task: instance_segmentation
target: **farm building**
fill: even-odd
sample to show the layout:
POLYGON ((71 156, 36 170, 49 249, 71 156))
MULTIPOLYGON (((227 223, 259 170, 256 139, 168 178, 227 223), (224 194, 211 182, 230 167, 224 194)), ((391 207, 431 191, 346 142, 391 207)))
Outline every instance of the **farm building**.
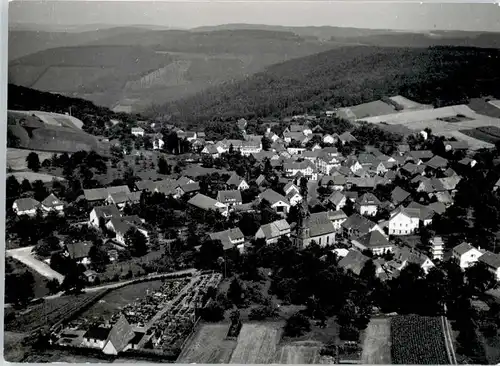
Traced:
POLYGON ((288 212, 290 208, 290 204, 287 199, 280 194, 271 189, 267 189, 258 196, 260 201, 264 200, 264 199, 268 201, 271 205, 271 207, 275 209, 278 213, 288 213, 288 212))
POLYGON ((280 237, 285 236, 290 236, 291 231, 290 230, 290 226, 286 220, 282 219, 283 220, 278 220, 261 226, 255 235, 255 239, 264 238, 267 244, 276 243, 280 237))
POLYGON ((239 228, 234 228, 218 232, 210 233, 209 236, 211 240, 220 241, 222 244, 224 250, 229 250, 236 246, 242 253, 244 250, 245 237, 239 228))
POLYGON ((206 211, 210 210, 214 210, 220 212, 224 216, 228 216, 228 206, 212 198, 199 193, 198 193, 188 201, 188 204, 206 211))

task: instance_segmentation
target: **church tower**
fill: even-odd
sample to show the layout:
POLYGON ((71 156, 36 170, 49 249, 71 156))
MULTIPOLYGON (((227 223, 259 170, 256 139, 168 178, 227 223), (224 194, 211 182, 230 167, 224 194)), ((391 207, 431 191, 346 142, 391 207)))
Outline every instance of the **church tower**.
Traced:
POLYGON ((296 227, 296 231, 294 239, 295 239, 295 244, 298 248, 303 249, 305 244, 307 245, 307 240, 310 236, 309 228, 308 226, 309 212, 307 203, 307 199, 305 196, 302 201, 298 206, 299 211, 298 214, 298 218, 296 227))

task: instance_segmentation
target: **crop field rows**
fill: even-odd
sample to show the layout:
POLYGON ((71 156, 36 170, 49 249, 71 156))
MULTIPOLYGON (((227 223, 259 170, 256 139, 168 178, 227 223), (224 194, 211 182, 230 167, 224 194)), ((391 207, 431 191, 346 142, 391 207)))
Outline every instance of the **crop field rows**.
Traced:
POLYGON ((260 364, 273 363, 276 353, 278 343, 281 337, 282 327, 282 323, 267 323, 265 324, 244 324, 241 330, 238 338, 238 342, 231 358, 230 363, 245 364, 260 364))
POLYGON ((391 354, 393 364, 449 364, 449 361, 442 324, 441 317, 427 317, 412 315, 406 316, 396 316, 391 319, 391 354))

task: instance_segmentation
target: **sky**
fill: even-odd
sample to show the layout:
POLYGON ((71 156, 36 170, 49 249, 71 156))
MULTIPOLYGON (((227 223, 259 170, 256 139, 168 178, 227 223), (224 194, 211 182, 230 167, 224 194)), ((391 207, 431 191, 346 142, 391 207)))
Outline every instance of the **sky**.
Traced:
POLYGON ((296 26, 330 26, 362 28, 408 30, 433 30, 500 31, 500 5, 492 3, 440 3, 412 2, 405 0, 380 2, 354 0, 339 2, 319 0, 302 1, 292 0, 210 1, 177 0, 173 1, 57 1, 13 0, 9 5, 9 23, 33 23, 47 25, 72 25, 76 26, 94 24, 119 25, 156 25, 175 28, 191 28, 200 26, 239 23, 296 26))

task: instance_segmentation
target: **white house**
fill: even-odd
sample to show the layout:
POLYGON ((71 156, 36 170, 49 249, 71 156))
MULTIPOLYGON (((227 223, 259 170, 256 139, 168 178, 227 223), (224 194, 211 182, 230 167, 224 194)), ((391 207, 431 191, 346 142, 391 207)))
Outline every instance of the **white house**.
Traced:
POLYGON ((285 236, 290 237, 290 226, 286 220, 282 219, 283 220, 278 220, 265 225, 261 226, 255 235, 255 239, 264 238, 267 244, 269 244, 277 242, 279 238, 285 236))
POLYGON ((237 190, 244 190, 249 188, 249 184, 241 177, 234 173, 228 180, 225 184, 229 187, 233 186, 236 187, 237 190))
POLYGON ((139 136, 143 137, 145 132, 141 127, 133 127, 131 130, 131 134, 137 137, 139 136))
POLYGON ((286 214, 289 212, 291 206, 287 199, 280 194, 271 189, 268 189, 258 195, 259 201, 266 200, 271 204, 271 207, 275 209, 277 213, 286 214))
POLYGON ((328 211, 327 214, 329 219, 332 223, 337 231, 341 230, 341 226, 343 222, 347 220, 347 216, 344 211, 340 210, 335 210, 337 211, 328 211))
POLYGON ((296 192, 295 190, 291 190, 289 194, 286 195, 286 197, 291 206, 294 206, 301 202, 303 198, 300 193, 296 192))
POLYGON ((42 201, 42 209, 47 212, 54 211, 60 213, 62 213, 64 209, 64 205, 63 202, 58 199, 55 195, 51 193, 49 196, 42 201))
POLYGON ((380 205, 380 201, 378 200, 376 196, 371 193, 365 193, 360 197, 356 203, 356 207, 358 211, 361 215, 364 215, 373 216, 377 214, 378 206, 380 205))
POLYGON ((100 206, 96 207, 91 211, 89 221, 90 225, 96 228, 99 228, 101 218, 107 223, 111 218, 116 217, 121 217, 121 213, 115 205, 108 205, 106 206, 100 206))
POLYGON ((161 138, 154 138, 153 141, 153 149, 156 150, 162 150, 165 144, 164 140, 161 138))
POLYGON ((287 196, 289 194, 293 191, 297 192, 295 193, 300 193, 300 189, 296 185, 291 182, 284 187, 284 191, 287 196))
POLYGON ((458 263, 461 268, 465 269, 469 267, 478 261, 479 257, 481 257, 485 252, 479 249, 474 247, 468 243, 464 242, 454 247, 452 251, 452 256, 458 263))
POLYGON ((234 228, 218 232, 210 233, 209 236, 211 240, 217 240, 221 242, 224 250, 228 250, 235 247, 241 252, 245 251, 244 250, 245 237, 239 228, 234 228))
POLYGON ((392 212, 390 216, 388 228, 389 232, 389 235, 410 235, 414 233, 419 227, 420 217, 420 209, 413 209, 400 207, 392 212))
POLYGON ((335 142, 335 138, 331 135, 328 134, 323 136, 323 143, 332 144, 336 143, 335 142))
POLYGON ((40 208, 40 202, 37 201, 31 198, 21 198, 16 200, 15 200, 12 207, 14 212, 18 215, 22 215, 35 216, 37 210, 39 206, 40 208))
POLYGON ((304 176, 312 180, 317 180, 317 172, 316 168, 313 163, 307 160, 300 162, 286 163, 282 165, 286 175, 290 177, 294 176, 300 172, 304 176))

